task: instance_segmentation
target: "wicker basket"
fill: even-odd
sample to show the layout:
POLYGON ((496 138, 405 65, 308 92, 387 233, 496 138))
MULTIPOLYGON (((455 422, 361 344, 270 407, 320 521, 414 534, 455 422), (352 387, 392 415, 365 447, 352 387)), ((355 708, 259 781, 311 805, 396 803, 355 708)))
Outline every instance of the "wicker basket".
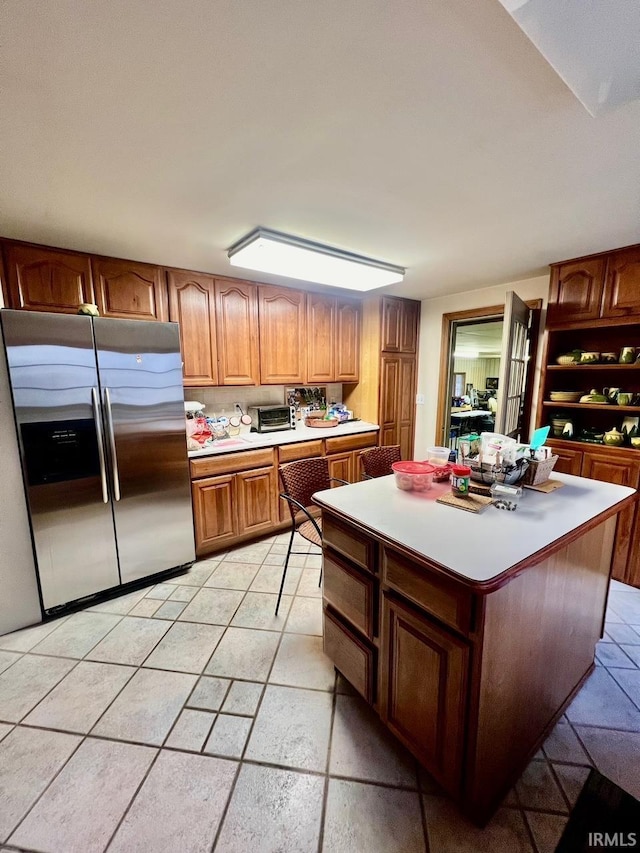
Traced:
POLYGON ((322 417, 305 417, 305 426, 315 428, 326 428, 337 427, 340 422, 337 418, 333 418, 326 420, 322 417))
POLYGON ((524 475, 523 482, 526 485, 539 485, 547 481, 559 457, 557 455, 553 455, 545 460, 530 460, 529 465, 524 475))

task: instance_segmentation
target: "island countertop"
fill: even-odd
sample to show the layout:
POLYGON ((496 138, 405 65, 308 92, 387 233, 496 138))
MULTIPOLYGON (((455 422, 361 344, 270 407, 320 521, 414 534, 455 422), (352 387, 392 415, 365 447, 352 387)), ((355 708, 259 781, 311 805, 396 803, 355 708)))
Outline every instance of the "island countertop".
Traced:
POLYGON ((500 511, 490 506, 482 513, 476 514, 437 503, 435 499, 447 489, 434 485, 432 490, 419 495, 397 489, 393 475, 316 493, 314 500, 323 508, 345 518, 391 543, 410 551, 432 565, 475 585, 493 588, 500 576, 518 567, 559 540, 569 536, 595 519, 619 512, 621 503, 633 499, 635 489, 565 474, 554 474, 553 478, 563 482, 563 487, 549 494, 525 490, 517 512, 500 511))

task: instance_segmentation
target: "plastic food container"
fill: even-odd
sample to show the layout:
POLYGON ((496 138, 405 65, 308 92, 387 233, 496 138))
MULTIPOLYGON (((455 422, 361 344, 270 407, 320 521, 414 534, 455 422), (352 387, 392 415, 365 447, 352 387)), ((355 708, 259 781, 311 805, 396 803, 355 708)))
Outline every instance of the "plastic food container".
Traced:
POLYGON ((434 465, 428 462, 406 461, 394 462, 391 467, 393 471, 397 488, 405 491, 424 492, 431 489, 433 476, 435 469, 434 465))
POLYGON ((427 461, 435 466, 439 466, 448 464, 449 455, 450 451, 449 448, 443 447, 431 447, 427 449, 427 461))
POLYGON ((494 483, 491 487, 490 491, 494 506, 499 509, 510 511, 516 511, 523 491, 521 487, 499 483, 494 483))
POLYGON ((471 469, 469 466, 461 465, 451 465, 451 481, 452 491, 454 495, 465 497, 469 495, 469 489, 471 474, 471 469))

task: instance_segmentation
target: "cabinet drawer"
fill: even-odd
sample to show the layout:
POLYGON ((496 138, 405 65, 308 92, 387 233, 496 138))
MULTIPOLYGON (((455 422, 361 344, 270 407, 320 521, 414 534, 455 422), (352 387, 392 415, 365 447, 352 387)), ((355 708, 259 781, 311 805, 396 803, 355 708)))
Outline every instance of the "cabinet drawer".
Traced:
POLYGON ((229 473, 233 473, 254 468, 269 466, 274 464, 274 451, 271 447, 247 452, 225 454, 198 459, 191 459, 190 464, 191 475, 192 479, 207 476, 229 473))
POLYGON ((473 595, 461 587, 442 578, 430 575, 428 570, 385 547, 382 560, 382 581, 441 621, 464 634, 468 634, 472 631, 473 595))
POLYGON ((308 458, 318 457, 323 455, 323 444, 322 440, 313 440, 315 441, 301 442, 283 445, 278 448, 278 455, 280 464, 308 458))
POLYGON ((359 434, 335 437, 336 438, 327 438, 325 442, 327 454, 360 449, 377 445, 378 441, 378 432, 368 432, 359 434))
POLYGON ((323 542, 328 545, 340 554, 346 556, 359 567, 367 571, 375 573, 377 569, 376 562, 376 546, 374 540, 352 528, 343 525, 332 516, 325 511, 323 515, 323 542))
POLYGON ((323 596, 325 600, 354 626, 370 639, 374 637, 374 602, 375 594, 373 578, 348 565, 337 556, 325 548, 323 559, 323 596))
POLYGON ((324 614, 324 652, 333 662, 335 666, 350 683, 369 703, 373 703, 374 693, 374 650, 366 645, 342 624, 335 616, 325 609, 324 614))

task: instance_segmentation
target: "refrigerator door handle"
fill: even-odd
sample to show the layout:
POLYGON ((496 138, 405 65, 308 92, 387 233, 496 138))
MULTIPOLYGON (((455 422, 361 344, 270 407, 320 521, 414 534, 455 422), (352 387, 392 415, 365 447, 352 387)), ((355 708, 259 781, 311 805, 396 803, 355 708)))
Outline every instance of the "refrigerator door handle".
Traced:
POLYGON ((107 504, 109 501, 109 497, 106 470, 104 443, 104 439, 102 429, 102 423, 97 389, 92 386, 91 391, 92 404, 95 423, 96 435, 98 450, 101 483, 103 503, 107 504))
POLYGON ((113 489, 115 501, 120 501, 121 497, 120 490, 119 475, 117 457, 112 414, 110 392, 108 388, 104 388, 104 392, 105 408, 107 416, 107 424, 112 463, 113 475, 113 489))

